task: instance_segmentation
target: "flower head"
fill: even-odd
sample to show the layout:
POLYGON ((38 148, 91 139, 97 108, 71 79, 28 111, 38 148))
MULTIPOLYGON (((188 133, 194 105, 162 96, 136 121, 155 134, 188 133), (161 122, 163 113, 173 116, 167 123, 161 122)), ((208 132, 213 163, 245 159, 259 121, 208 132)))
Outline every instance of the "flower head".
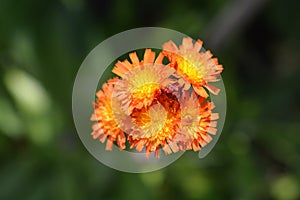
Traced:
POLYGON ((172 141, 179 129, 180 119, 181 118, 180 105, 176 97, 176 96, 164 89, 161 89, 161 92, 155 98, 151 105, 147 107, 143 107, 142 109, 134 109, 131 115, 134 122, 137 126, 133 128, 133 131, 129 135, 129 142, 132 148, 136 147, 137 150, 140 151, 145 147, 146 152, 149 157, 151 152, 155 152, 155 156, 159 157, 160 148, 162 148, 166 154, 170 154, 173 150, 173 152, 179 151, 176 145, 173 145, 172 141))
POLYGON ((161 53, 154 62, 155 57, 155 53, 148 49, 145 52, 143 61, 140 62, 135 52, 130 54, 130 56, 132 63, 126 60, 122 62, 118 62, 113 70, 113 72, 122 77, 122 78, 115 87, 115 91, 113 95, 117 97, 122 104, 122 108, 126 114, 130 115, 134 108, 140 109, 151 105, 153 100, 160 92, 160 88, 165 88, 166 86, 175 82, 171 77, 174 74, 175 70, 169 67, 162 64, 163 55, 161 53))
POLYGON ((197 97, 196 93, 189 94, 188 92, 184 92, 182 96, 180 101, 182 106, 182 118, 181 125, 179 133, 175 139, 175 140, 178 145, 180 150, 183 151, 191 149, 198 151, 212 140, 211 136, 209 134, 215 135, 217 130, 216 128, 217 122, 214 120, 217 120, 219 116, 218 113, 212 113, 212 109, 214 108, 214 104, 208 101, 202 97, 197 97))
POLYGON ((101 90, 96 93, 97 99, 95 104, 94 102, 94 112, 91 117, 91 120, 96 122, 92 125, 93 132, 92 130, 92 135, 94 139, 99 139, 100 142, 104 143, 107 138, 106 150, 112 150, 113 143, 116 141, 120 149, 125 149, 125 143, 126 139, 125 135, 120 126, 122 120, 125 120, 126 116, 121 112, 117 112, 120 111, 120 107, 118 108, 114 107, 119 105, 115 98, 112 98, 112 94, 114 89, 115 84, 118 79, 112 79, 107 82, 109 83, 104 83, 101 90), (114 110, 112 107, 113 104, 114 110))
POLYGON ((178 81, 182 85, 185 91, 190 88, 191 84, 196 93, 205 98, 209 96, 206 91, 203 87, 207 88, 211 92, 218 95, 219 89, 207 83, 210 82, 214 82, 218 81, 217 76, 221 73, 223 69, 222 65, 218 65, 218 61, 216 58, 212 58, 212 55, 210 51, 200 51, 202 47, 202 41, 198 40, 193 44, 192 38, 183 38, 182 45, 179 46, 179 49, 171 40, 163 45, 163 51, 165 55, 169 58, 171 67, 175 68, 179 75, 181 75, 183 78, 178 81))

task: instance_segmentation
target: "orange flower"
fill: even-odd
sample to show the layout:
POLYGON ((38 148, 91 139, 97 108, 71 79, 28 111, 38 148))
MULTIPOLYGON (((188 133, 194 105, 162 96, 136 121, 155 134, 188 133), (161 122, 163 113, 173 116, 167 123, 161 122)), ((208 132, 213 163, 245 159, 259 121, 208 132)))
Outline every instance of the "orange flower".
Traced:
POLYGON ((172 141, 178 131, 181 117, 180 105, 175 95, 167 92, 167 90, 162 89, 158 96, 155 97, 155 99, 150 106, 139 109, 134 109, 131 115, 133 122, 137 125, 129 135, 129 142, 132 148, 136 147, 138 151, 142 151, 145 146, 146 148, 147 157, 149 157, 151 152, 155 152, 155 156, 159 158, 160 147, 167 154, 178 151, 178 147, 172 141))
POLYGON ((215 135, 217 131, 217 120, 219 117, 219 113, 213 113, 214 104, 208 100, 209 95, 207 90, 216 95, 221 90, 208 83, 219 81, 218 77, 221 73, 223 69, 216 58, 212 58, 210 51, 203 51, 202 46, 202 41, 198 40, 194 43, 191 38, 183 38, 182 43, 178 48, 171 40, 163 45, 163 52, 157 55, 150 49, 146 49, 142 60, 139 59, 136 52, 129 53, 130 60, 118 61, 115 65, 112 71, 121 78, 110 79, 107 83, 103 84, 102 89, 96 93, 97 98, 91 120, 94 121, 92 136, 96 139, 103 143, 106 141, 106 150, 112 150, 113 144, 116 143, 120 149, 125 149, 127 141, 131 149, 135 148, 138 151, 145 150, 147 158, 154 152, 155 157, 159 157, 161 148, 167 155, 173 152, 191 150, 198 151, 212 140, 212 135, 215 135), (162 64, 165 55, 171 63, 167 65, 162 64), (191 86, 194 90, 190 90, 191 86))
POLYGON ((198 151, 212 140, 211 136, 209 134, 215 135, 217 130, 216 127, 217 123, 216 121, 219 117, 218 113, 212 113, 212 109, 214 108, 214 104, 208 101, 202 97, 197 97, 196 93, 189 94, 186 90, 182 95, 180 100, 182 108, 182 119, 181 123, 180 132, 174 140, 178 145, 180 150, 183 151, 193 149, 194 151, 198 151))
POLYGON ((135 52, 129 55, 131 59, 132 64, 127 60, 120 62, 119 60, 112 71, 123 79, 118 82, 115 88, 114 97, 117 97, 122 104, 122 108, 127 115, 131 114, 134 108, 140 109, 151 105, 153 100, 158 93, 160 93, 160 88, 163 88, 176 81, 169 77, 174 74, 175 70, 162 64, 162 61, 164 56, 160 53, 155 61, 155 52, 153 52, 149 49, 146 49, 143 61, 140 62, 135 52))
POLYGON ((107 138, 106 150, 112 150, 113 144, 115 140, 120 149, 125 149, 125 144, 126 138, 124 133, 121 129, 120 125, 122 120, 126 120, 126 116, 122 112, 117 112, 120 111, 120 106, 118 109, 118 101, 114 98, 112 98, 112 94, 114 89, 114 87, 118 80, 117 78, 108 81, 108 83, 104 83, 101 90, 98 91, 96 95, 98 100, 94 104, 94 112, 91 117, 91 121, 96 121, 92 127, 93 130, 91 135, 92 135, 94 139, 99 139, 100 142, 104 143, 107 138))
POLYGON ((209 96, 206 91, 203 87, 207 88, 211 92, 218 95, 219 89, 207 83, 210 82, 214 82, 218 81, 217 76, 221 73, 223 69, 222 65, 219 65, 217 59, 211 57, 213 56, 210 51, 200 51, 202 47, 202 40, 197 40, 194 45, 191 38, 183 38, 182 43, 178 48, 171 40, 163 45, 163 53, 169 58, 171 67, 175 68, 179 75, 183 77, 178 81, 181 86, 183 86, 184 90, 188 90, 192 84, 192 86, 196 93, 205 98, 209 96))

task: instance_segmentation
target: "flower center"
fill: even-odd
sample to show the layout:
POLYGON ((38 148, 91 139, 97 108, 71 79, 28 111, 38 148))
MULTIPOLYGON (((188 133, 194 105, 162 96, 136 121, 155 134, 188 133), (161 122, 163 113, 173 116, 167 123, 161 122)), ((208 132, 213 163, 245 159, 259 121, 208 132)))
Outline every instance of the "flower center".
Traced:
POLYGON ((159 89, 159 84, 153 83, 147 83, 149 84, 145 84, 135 89, 134 90, 132 94, 132 97, 135 99, 141 99, 150 98, 154 95, 155 91, 159 89))
POLYGON ((156 104, 152 106, 151 106, 149 111, 149 115, 151 119, 151 125, 157 128, 158 130, 158 131, 162 129, 165 123, 167 116, 167 114, 164 107, 160 104, 156 104))
POLYGON ((202 68, 201 70, 201 65, 199 68, 199 63, 193 62, 192 63, 190 59, 186 59, 182 57, 178 57, 177 59, 178 67, 178 71, 182 74, 186 75, 188 79, 190 79, 194 81, 201 80, 202 80, 204 72, 202 68))
POLYGON ((188 114, 183 117, 185 121, 187 124, 191 124, 193 121, 193 117, 189 114, 188 114))
POLYGON ((135 110, 132 115, 134 123, 139 126, 145 128, 150 129, 152 133, 150 134, 153 135, 153 133, 160 131, 163 127, 167 118, 167 114, 164 107, 160 104, 155 104, 148 108, 143 108, 139 110, 135 110))

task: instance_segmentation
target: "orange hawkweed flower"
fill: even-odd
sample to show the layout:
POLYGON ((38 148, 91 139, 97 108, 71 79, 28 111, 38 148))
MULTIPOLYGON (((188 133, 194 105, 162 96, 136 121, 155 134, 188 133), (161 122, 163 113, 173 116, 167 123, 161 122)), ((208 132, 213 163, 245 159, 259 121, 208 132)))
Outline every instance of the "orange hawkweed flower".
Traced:
POLYGON ((126 119, 126 116, 121 112, 117 112, 121 109, 115 106, 119 105, 117 100, 111 97, 114 89, 115 83, 119 80, 115 78, 108 81, 108 83, 104 83, 101 90, 96 93, 97 99, 95 104, 94 102, 94 112, 91 117, 91 121, 96 121, 92 127, 93 130, 91 135, 95 139, 99 139, 100 142, 104 143, 107 138, 106 150, 112 150, 113 144, 115 140, 120 149, 125 149, 125 144, 126 138, 124 133, 121 129, 120 124, 121 121, 126 119), (114 107, 113 109, 112 104, 114 107))
POLYGON ((186 91, 181 95, 182 114, 182 118, 181 125, 179 133, 174 140, 178 145, 180 150, 183 151, 193 149, 194 151, 198 151, 212 140, 211 136, 209 134, 215 135, 217 131, 216 126, 218 121, 214 121, 219 118, 219 113, 212 113, 212 109, 214 108, 214 104, 206 100, 205 98, 195 95, 195 93, 191 93, 191 95, 186 91))
POLYGON ((169 77, 175 73, 175 70, 169 67, 162 64, 164 56, 160 53, 155 61, 155 52, 153 52, 149 49, 146 49, 143 61, 140 62, 135 52, 130 54, 131 63, 127 60, 120 62, 119 60, 112 71, 118 75, 122 78, 118 83, 115 88, 113 96, 117 97, 122 104, 122 108, 127 115, 131 114, 134 108, 140 109, 151 105, 153 100, 160 92, 160 88, 163 88, 176 81, 169 77))
POLYGON ((207 83, 210 82, 214 82, 218 81, 217 76, 221 73, 223 69, 222 65, 219 65, 217 58, 212 58, 212 55, 210 51, 200 51, 202 47, 202 40, 197 40, 194 45, 191 38, 183 38, 182 43, 178 48, 174 42, 170 41, 164 44, 163 45, 163 53, 167 56, 170 61, 170 66, 176 69, 179 75, 183 77, 177 81, 186 90, 188 90, 192 84, 192 86, 196 93, 205 98, 209 96, 206 91, 203 87, 207 88, 211 92, 218 95, 219 89, 207 83))
POLYGON ((143 107, 142 109, 134 109, 131 115, 133 122, 137 125, 129 135, 129 142, 132 148, 136 147, 137 150, 140 151, 146 146, 146 151, 148 158, 151 152, 155 152, 155 156, 159 158, 160 147, 167 154, 178 151, 178 148, 176 144, 172 142, 173 139, 179 130, 179 126, 181 117, 180 105, 175 95, 171 93, 167 92, 167 90, 161 89, 161 92, 155 98, 151 105, 147 107, 143 107))
POLYGON ((177 47, 171 40, 163 45, 163 51, 157 55, 150 49, 146 49, 142 59, 140 60, 135 52, 129 54, 130 59, 117 62, 112 70, 119 78, 110 79, 108 82, 103 84, 102 89, 96 93, 97 98, 94 104, 94 112, 90 119, 95 122, 92 127, 92 137, 103 143, 106 141, 106 150, 112 150, 114 142, 121 150, 126 148, 126 144, 132 149, 139 151, 145 151, 148 158, 152 152, 158 159, 161 150, 166 154, 170 154, 173 152, 191 150, 198 151, 212 141, 212 135, 217 134, 217 121, 220 115, 212 111, 215 107, 214 103, 209 100, 210 95, 207 91, 217 95, 221 90, 208 83, 220 81, 218 78, 223 70, 222 65, 218 64, 218 60, 208 51, 202 50, 202 40, 197 40, 194 44, 192 38, 183 38, 181 45, 177 47), (169 59, 170 63, 166 65, 162 63, 165 56, 169 59))

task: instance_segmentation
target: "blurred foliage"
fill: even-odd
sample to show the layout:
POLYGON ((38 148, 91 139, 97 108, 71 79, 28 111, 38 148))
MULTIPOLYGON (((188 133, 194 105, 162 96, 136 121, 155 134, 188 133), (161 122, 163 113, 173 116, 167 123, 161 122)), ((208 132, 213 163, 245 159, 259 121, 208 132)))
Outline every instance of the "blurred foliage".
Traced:
POLYGON ((263 9, 245 26, 244 30, 222 47, 213 51, 225 68, 223 75, 228 101, 228 109, 226 123, 219 141, 213 150, 206 158, 199 160, 194 152, 187 153, 167 168, 155 172, 143 174, 130 174, 116 171, 101 164, 88 153, 80 141, 73 124, 71 105, 72 86, 79 66, 91 49, 108 37, 131 28, 145 26, 161 26, 179 31, 196 38, 202 35, 211 21, 230 1, 213 0, 209 1, 148 1, 132 1, 60 0, 28 1, 0 0, 0 7, 0 186, 0 199, 169 199, 300 199, 300 175, 300 114, 300 86, 299 82, 300 50, 299 1, 293 0, 288 1, 278 0, 269 1, 263 9))

